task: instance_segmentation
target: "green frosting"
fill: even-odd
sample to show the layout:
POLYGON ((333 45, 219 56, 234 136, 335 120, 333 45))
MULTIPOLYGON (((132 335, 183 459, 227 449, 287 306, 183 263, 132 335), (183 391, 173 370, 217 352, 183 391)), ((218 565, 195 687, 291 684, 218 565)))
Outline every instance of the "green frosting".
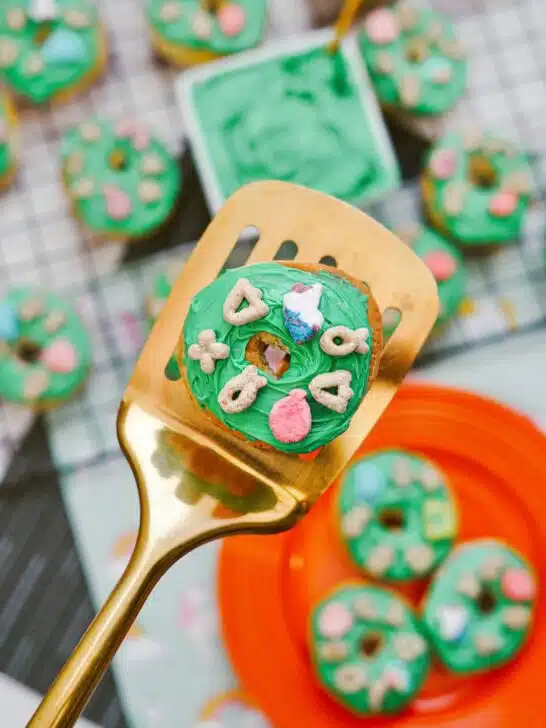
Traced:
POLYGON ((361 716, 399 713, 419 691, 428 673, 430 665, 429 649, 419 621, 406 604, 389 591, 377 587, 353 585, 341 587, 314 608, 311 617, 310 649, 318 681, 327 692, 348 709, 361 716))
POLYGON ((115 237, 140 237, 150 233, 166 221, 176 204, 181 184, 180 172, 175 159, 158 139, 150 135, 146 129, 134 121, 112 122, 93 119, 70 130, 63 138, 60 151, 64 181, 75 206, 77 216, 94 232, 115 237))
POLYGON ((361 568, 382 579, 400 582, 422 577, 434 570, 445 558, 451 549, 457 528, 455 506, 442 474, 430 462, 419 456, 396 450, 387 450, 358 460, 346 471, 341 484, 337 505, 341 534, 352 560, 361 568))
POLYGON ((0 93, 0 180, 11 171, 16 162, 13 150, 13 131, 11 127, 11 121, 8 113, 7 98, 0 93))
POLYGON ((168 43, 190 48, 194 50, 208 51, 219 56, 240 52, 256 46, 261 40, 265 32, 266 20, 266 0, 241 0, 227 2, 219 9, 218 14, 206 10, 202 0, 148 0, 147 7, 148 20, 155 32, 168 43), (240 32, 235 32, 231 23, 234 9, 238 14, 245 15, 240 32))
POLYGON ((529 634, 535 602, 535 578, 522 557, 501 543, 493 540, 481 540, 460 545, 450 556, 435 576, 424 606, 423 618, 432 643, 440 659, 449 670, 462 675, 493 669, 512 660, 522 647, 529 634))
POLYGON ((369 338, 370 350, 364 354, 354 352, 344 357, 330 356, 323 352, 319 343, 321 335, 330 327, 342 325, 352 330, 369 326, 368 313, 368 297, 345 280, 325 271, 315 273, 289 268, 277 263, 263 263, 227 271, 193 298, 183 329, 186 375, 190 388, 198 403, 228 427, 241 433, 247 440, 263 442, 277 449, 293 453, 312 452, 342 434, 347 428, 367 389, 370 370, 372 331, 369 338), (291 354, 289 369, 278 379, 266 371, 259 371, 267 380, 267 385, 259 390, 253 404, 243 412, 227 414, 219 405, 218 396, 224 385, 249 365, 245 357, 248 340, 262 331, 276 336, 291 354), (283 311, 283 296, 297 284, 323 286, 319 309, 325 318, 321 331, 308 342, 296 345, 285 326, 283 311), (274 405, 295 389, 305 389, 312 417, 312 426, 308 435, 299 442, 285 443, 275 438, 269 426, 269 415, 274 405), (269 307, 269 313, 264 317, 243 326, 233 326, 225 321, 223 315, 224 301, 240 278, 245 278, 263 293, 263 300, 269 307), (318 403, 309 393, 308 385, 315 376, 343 369, 350 372, 353 395, 349 400, 345 412, 341 414, 318 403), (197 343, 199 334, 206 329, 214 331, 217 342, 229 345, 229 358, 216 361, 214 372, 209 374, 203 372, 199 361, 190 359, 187 354, 190 345, 197 343))
POLYGON ((256 53, 242 62, 236 60, 203 70, 191 87, 192 114, 200 124, 194 140, 207 187, 213 187, 217 202, 228 197, 241 186, 258 180, 273 179, 297 183, 329 194, 347 202, 359 204, 377 197, 397 187, 399 180, 398 168, 379 116, 351 55, 351 41, 346 41, 339 52, 331 54, 326 51, 327 36, 320 34, 320 39, 304 49, 290 50, 280 44, 278 52, 256 53))
POLYGON ((56 0, 57 15, 53 20, 38 22, 31 17, 30 0, 2 0, 0 11, 0 71, 5 81, 18 94, 35 103, 45 103, 65 90, 77 85, 95 70, 102 54, 103 33, 95 6, 86 0, 56 0))
POLYGON ((417 115, 425 116, 442 114, 452 108, 464 92, 467 78, 467 65, 459 47, 452 22, 444 14, 427 9, 403 7, 388 9, 383 8, 371 13, 364 22, 359 36, 361 50, 366 62, 379 99, 383 104, 408 110, 417 115))
POLYGON ((53 405, 74 395, 83 384, 89 372, 92 360, 91 344, 83 324, 72 305, 52 293, 35 292, 28 289, 14 289, 0 304, 0 398, 13 402, 41 407, 53 405), (61 362, 68 371, 59 371, 55 362, 61 362), (67 348, 72 350, 73 360, 67 348))
POLYGON ((531 200, 531 173, 527 156, 512 145, 492 135, 471 135, 467 138, 452 130, 442 137, 433 147, 427 159, 424 175, 424 198, 426 211, 432 222, 462 246, 510 243, 519 237, 531 200), (483 170, 484 163, 492 169, 484 178, 476 176, 476 160, 483 170), (508 204, 503 213, 494 206, 500 202, 503 206, 508 204), (512 206, 507 198, 514 198, 512 206))

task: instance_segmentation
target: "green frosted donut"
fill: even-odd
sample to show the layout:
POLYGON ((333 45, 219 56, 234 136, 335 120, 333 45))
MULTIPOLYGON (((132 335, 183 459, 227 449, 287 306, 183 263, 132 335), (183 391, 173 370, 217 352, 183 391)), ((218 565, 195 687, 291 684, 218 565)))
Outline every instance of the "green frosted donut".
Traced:
POLYGON ((266 0, 226 0, 215 3, 211 0, 209 11, 205 0, 147 0, 147 15, 155 49, 173 63, 184 65, 209 61, 219 57, 250 49, 258 44, 264 36, 266 23, 266 0))
POLYGON ((146 300, 146 311, 150 324, 153 324, 160 314, 170 294, 175 281, 180 272, 181 266, 178 264, 171 264, 164 272, 160 274, 154 279, 151 293, 146 300))
POLYGON ((427 215, 434 226, 463 247, 508 243, 519 238, 531 200, 531 174, 527 156, 512 145, 491 135, 476 133, 464 135, 451 131, 442 137, 433 147, 428 157, 422 178, 423 198, 427 215))
POLYGON ((0 304, 0 399, 32 406, 38 409, 49 408, 72 397, 82 386, 89 373, 92 361, 91 344, 83 324, 73 307, 53 293, 39 293, 26 289, 17 289, 11 291, 0 304))
POLYGON ((358 566, 374 576, 385 580, 401 582, 423 577, 435 569, 446 557, 452 547, 457 528, 456 508, 442 473, 430 462, 422 457, 399 450, 385 450, 358 460, 347 469, 342 481, 336 505, 342 538, 352 559, 358 566))
POLYGON ((521 556, 500 542, 493 540, 479 540, 461 545, 455 549, 435 576, 424 604, 423 618, 432 643, 440 659, 449 670, 462 675, 493 669, 511 661, 521 649, 529 634, 536 600, 536 584, 534 575, 521 556))
POLYGON ((183 330, 185 376, 190 389, 198 403, 226 427, 236 431, 249 440, 291 453, 306 453, 318 449, 344 432, 367 390, 381 346, 379 312, 371 295, 342 277, 321 266, 301 269, 274 263, 263 263, 227 271, 196 295, 191 304, 183 330))
POLYGON ((69 95, 74 91, 89 84, 102 70, 106 59, 105 36, 96 7, 87 0, 2 0, 0 11, 0 73, 7 84, 21 97, 38 104, 69 95))
POLYGON ((380 8, 367 15, 360 32, 360 46, 379 99, 383 105, 410 112, 416 115, 426 116, 442 114, 452 108, 464 92, 467 78, 467 65, 456 37, 452 22, 444 14, 428 9, 418 9, 403 5, 397 8, 380 8))
POLYGON ((430 661, 429 649, 419 620, 406 604, 388 590, 369 586, 348 585, 339 587, 326 599, 316 605, 311 615, 310 650, 317 678, 322 687, 341 704, 359 716, 399 713, 417 695, 429 671, 430 661))
POLYGON ((439 328, 455 315, 464 296, 466 283, 466 273, 461 255, 454 245, 428 227, 412 226, 398 232, 399 236, 409 244, 413 250, 425 263, 433 275, 437 284, 440 302, 440 310, 436 324, 439 328))
POLYGON ((10 181, 16 168, 18 151, 17 126, 17 121, 13 107, 10 101, 6 95, 0 92, 0 188, 10 181))
POLYGON ((168 219, 176 204, 181 184, 180 172, 176 161, 161 142, 136 121, 126 120, 115 123, 93 119, 72 129, 64 136, 61 146, 62 172, 65 185, 72 200, 77 217, 94 233, 114 238, 139 238, 157 229, 168 219))

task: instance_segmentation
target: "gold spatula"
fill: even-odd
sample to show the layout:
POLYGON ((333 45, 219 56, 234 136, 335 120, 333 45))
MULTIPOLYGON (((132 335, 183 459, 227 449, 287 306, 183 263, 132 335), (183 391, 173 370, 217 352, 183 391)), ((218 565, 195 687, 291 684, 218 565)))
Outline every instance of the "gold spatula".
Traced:
POLYGON ((384 227, 356 209, 320 193, 282 182, 259 182, 240 189, 216 215, 183 270, 145 346, 123 398, 118 417, 118 437, 137 480, 141 511, 140 528, 134 553, 119 583, 85 634, 28 725, 43 728, 72 726, 88 701, 155 584, 171 565, 193 548, 218 537, 242 532, 269 533, 290 528, 303 516, 345 466, 387 406, 433 326, 438 312, 437 288, 429 271, 413 252, 384 227), (368 284, 382 312, 391 307, 401 311, 401 321, 382 353, 379 373, 345 434, 321 450, 316 460, 305 460, 283 453, 259 449, 217 426, 196 407, 183 382, 169 380, 164 369, 175 349, 193 295, 217 277, 243 230, 254 225, 261 235, 247 263, 273 261, 284 241, 293 241, 297 246, 296 262, 315 263, 330 255, 340 268, 368 284))

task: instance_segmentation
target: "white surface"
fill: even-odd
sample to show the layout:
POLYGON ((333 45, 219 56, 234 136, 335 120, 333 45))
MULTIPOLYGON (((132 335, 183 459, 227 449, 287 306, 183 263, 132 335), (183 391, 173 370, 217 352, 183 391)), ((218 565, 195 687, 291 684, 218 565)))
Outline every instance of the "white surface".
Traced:
POLYGON ((498 344, 489 346, 448 359, 417 374, 412 378, 418 381, 424 380, 466 389, 486 395, 499 400, 525 413, 546 430, 546 331, 538 331, 506 340, 498 344))
MULTIPOLYGON (((2 728, 23 728, 31 717, 39 702, 42 697, 28 688, 0 673, 0 693, 1 723, 2 728)), ((77 728, 100 728, 95 724, 83 719, 77 722, 77 728)))

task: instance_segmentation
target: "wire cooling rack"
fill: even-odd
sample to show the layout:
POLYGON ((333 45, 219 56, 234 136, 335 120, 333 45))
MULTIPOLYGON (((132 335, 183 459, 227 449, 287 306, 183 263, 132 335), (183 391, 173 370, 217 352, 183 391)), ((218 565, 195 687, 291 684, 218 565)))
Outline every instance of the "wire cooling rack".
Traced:
MULTIPOLYGON (((474 125, 476 118, 532 151, 538 201, 529 216, 522 242, 489 258, 467 261, 468 276, 467 295, 459 314, 441 336, 432 339, 422 357, 422 363, 546 324, 546 275, 544 247, 544 211, 542 190, 546 187, 546 167, 541 156, 546 120, 546 90, 542 80, 546 75, 546 57, 544 40, 537 26, 546 30, 546 16, 540 13, 540 0, 525 0, 515 11, 511 3, 474 5, 470 14, 456 17, 460 35, 468 49, 471 70, 468 95, 448 123, 464 128, 474 125)), ((183 260, 190 250, 177 248, 160 258, 149 259, 109 275, 92 278, 93 289, 87 294, 88 320, 95 342, 96 371, 84 396, 47 416, 54 461, 63 469, 99 459, 118 450, 114 427, 118 402, 146 332, 146 324, 143 318, 143 302, 154 277, 169 260, 183 260)), ((379 219, 395 227, 419 218, 418 184, 413 179, 384 203, 373 206, 371 212, 379 219)))
MULTIPOLYGON (((95 114, 114 117, 130 115, 150 124, 178 154, 183 148, 183 126, 173 94, 174 72, 152 62, 143 14, 135 11, 130 0, 99 3, 109 31, 111 54, 108 74, 89 94, 64 107, 23 111, 21 115, 24 154, 18 181, 0 200, 0 291, 14 285, 51 287, 76 298, 92 334, 95 347, 95 372, 85 397, 46 417, 59 467, 72 466, 99 458, 118 446, 111 434, 116 401, 135 358, 136 329, 141 325, 142 306, 151 274, 162 260, 120 268, 125 246, 112 245, 96 248, 71 217, 58 180, 57 148, 61 135, 73 124, 95 114), (61 442, 70 430, 74 446, 67 457, 61 442), (117 296, 120 289, 128 295, 117 296)), ((546 320, 542 190, 546 187, 546 170, 540 164, 546 127, 546 92, 543 79, 546 74, 546 20, 540 0, 525 0, 516 6, 509 0, 460 3, 444 0, 440 4, 452 13, 470 57, 470 82, 467 96, 448 123, 466 127, 479 121, 518 141, 536 156, 538 205, 530 215, 522 246, 513 247, 488 260, 469 262, 468 298, 459 316, 441 338, 432 340, 421 361, 441 357, 517 331, 543 325, 546 320)), ((0 406, 0 478, 34 417, 26 409, 5 405, 0 406)), ((383 204, 375 206, 372 213, 389 224, 407 223, 419 215, 419 200, 416 182, 410 182, 383 204)), ((304 25, 308 19, 300 6, 296 16, 284 0, 273 3, 273 36, 304 25)))

